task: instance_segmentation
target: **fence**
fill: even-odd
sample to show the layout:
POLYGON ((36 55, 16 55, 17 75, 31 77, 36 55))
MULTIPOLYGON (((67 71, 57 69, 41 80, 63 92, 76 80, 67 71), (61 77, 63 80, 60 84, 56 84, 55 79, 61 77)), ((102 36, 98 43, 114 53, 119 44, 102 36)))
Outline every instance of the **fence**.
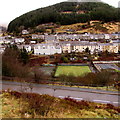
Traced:
POLYGON ((86 63, 81 63, 83 64, 79 63, 73 63, 75 64, 71 63, 73 64, 69 63, 61 63, 57 65, 60 66, 86 66, 90 65, 86 63))

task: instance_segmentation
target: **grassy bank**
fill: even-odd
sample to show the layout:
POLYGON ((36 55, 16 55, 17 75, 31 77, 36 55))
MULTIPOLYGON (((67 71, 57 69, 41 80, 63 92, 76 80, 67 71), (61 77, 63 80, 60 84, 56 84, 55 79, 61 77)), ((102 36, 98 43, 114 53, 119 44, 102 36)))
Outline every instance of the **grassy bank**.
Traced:
POLYGON ((120 108, 114 106, 110 104, 105 105, 91 102, 84 101, 80 101, 78 102, 74 100, 69 98, 61 99, 57 98, 47 95, 41 95, 32 93, 28 93, 10 92, 4 92, 1 94, 2 102, 2 118, 118 118, 118 113, 120 112, 120 108))

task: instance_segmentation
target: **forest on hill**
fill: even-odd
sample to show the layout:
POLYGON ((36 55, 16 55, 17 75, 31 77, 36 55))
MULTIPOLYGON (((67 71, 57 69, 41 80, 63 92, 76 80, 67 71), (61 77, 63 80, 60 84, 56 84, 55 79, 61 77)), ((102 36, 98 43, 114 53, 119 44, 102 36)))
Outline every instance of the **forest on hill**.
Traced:
POLYGON ((8 26, 8 32, 20 32, 22 28, 23 29, 33 28, 41 24, 48 23, 52 22, 61 25, 68 25, 76 23, 83 23, 88 22, 88 23, 92 20, 99 20, 103 22, 119 21, 120 17, 120 8, 115 8, 107 4, 100 2, 63 2, 61 3, 60 3, 50 6, 38 9, 35 10, 24 14, 10 22, 8 26))

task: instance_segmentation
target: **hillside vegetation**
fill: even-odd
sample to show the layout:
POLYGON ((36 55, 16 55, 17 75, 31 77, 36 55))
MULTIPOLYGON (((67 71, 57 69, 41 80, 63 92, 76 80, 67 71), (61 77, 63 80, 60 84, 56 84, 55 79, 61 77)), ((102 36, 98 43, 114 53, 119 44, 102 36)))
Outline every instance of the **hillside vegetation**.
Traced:
POLYGON ((83 3, 73 2, 63 2, 54 5, 43 8, 38 9, 27 13, 22 15, 19 17, 10 22, 10 23, 8 26, 8 31, 11 32, 15 32, 13 31, 19 32, 23 29, 33 28, 39 25, 44 23, 48 23, 52 22, 61 25, 68 25, 76 23, 83 23, 88 22, 89 25, 90 20, 98 20, 103 22, 118 21, 119 21, 120 16, 119 11, 120 13, 120 9, 119 8, 115 8, 104 3, 100 2, 95 2, 91 3, 91 2, 86 3, 82 2, 83 3))
POLYGON ((2 99, 2 118, 118 118, 118 113, 120 112, 120 108, 114 106, 110 104, 104 105, 106 104, 101 104, 89 102, 83 100, 78 102, 72 99, 68 98, 63 99, 57 98, 47 95, 41 95, 33 93, 28 93, 10 92, 3 92, 0 96, 2 99))
MULTIPOLYGON (((63 25, 58 28, 55 29, 55 30, 57 33, 61 33, 66 32, 67 29, 71 29, 75 32, 73 33, 86 33, 84 32, 93 33, 99 34, 102 33, 109 33, 118 32, 118 30, 119 22, 111 22, 103 23, 100 21, 90 21, 90 22, 89 26, 88 23, 79 23, 68 25, 63 25)), ((73 32, 68 32, 71 33, 73 32)))

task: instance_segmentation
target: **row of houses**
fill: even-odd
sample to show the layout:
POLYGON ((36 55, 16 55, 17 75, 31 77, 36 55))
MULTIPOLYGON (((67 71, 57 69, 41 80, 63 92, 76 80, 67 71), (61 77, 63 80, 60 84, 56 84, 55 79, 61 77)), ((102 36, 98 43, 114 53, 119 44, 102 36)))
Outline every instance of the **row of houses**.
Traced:
MULTIPOLYGON (((94 42, 78 41, 72 41, 66 42, 68 41, 62 41, 64 42, 52 43, 45 43, 30 45, 24 45, 26 44, 18 45, 19 50, 20 49, 24 47, 28 52, 29 52, 33 50, 35 55, 52 55, 58 53, 58 54, 65 53, 78 52, 82 52, 86 51, 87 48, 91 54, 96 53, 107 51, 113 53, 118 53, 119 50, 120 52, 120 43, 102 43, 94 42)), ((0 53, 3 53, 5 49, 5 46, 0 45, 0 53)))
POLYGON ((23 38, 13 38, 10 36, 2 36, 4 37, 0 37, 0 44, 11 44, 18 43, 19 44, 20 43, 24 43, 25 41, 25 39, 23 38))
MULTIPOLYGON (((38 43, 34 40, 41 39, 45 41, 45 43, 50 43, 62 41, 79 41, 88 40, 92 40, 90 39, 95 40, 102 39, 109 40, 110 43, 110 40, 115 40, 120 39, 120 35, 118 34, 64 34, 48 35, 42 35, 32 34, 32 40, 30 42, 31 44, 35 44, 38 43)), ((10 44, 16 43, 20 44, 25 42, 25 39, 23 38, 13 38, 10 36, 3 36, 5 37, 0 37, 0 44, 5 44, 3 43, 7 44, 12 43, 10 44)))
MULTIPOLYGON (((16 43, 20 43, 22 44, 18 44, 19 49, 24 47, 29 53, 32 49, 33 50, 35 55, 51 55, 56 53, 60 54, 63 53, 80 52, 84 52, 87 48, 91 54, 98 52, 102 52, 106 51, 114 53, 118 53, 119 50, 120 52, 120 42, 119 38, 118 40, 111 40, 111 42, 109 43, 92 42, 86 41, 60 41, 57 39, 64 39, 60 37, 62 37, 65 35, 58 35, 60 36, 54 35, 40 35, 38 36, 42 38, 41 39, 45 38, 45 42, 44 43, 36 44, 30 44, 26 45, 24 44, 25 40, 24 38, 20 38, 8 39, 9 37, 5 38, 7 37, 0 37, 0 52, 2 53, 4 50, 5 49, 3 45, 2 47, 2 43, 7 43, 8 45, 8 43, 12 44, 16 43)), ((78 34, 77 36, 75 35, 69 35, 68 38, 71 37, 69 38, 73 39, 73 37, 78 37, 78 34)), ((35 35, 34 38, 35 40, 35 35)))
MULTIPOLYGON (((19 48, 20 44, 22 45, 22 47, 25 41, 25 39, 23 38, 14 38, 9 35, 7 36, 1 36, 0 39, 0 53, 2 54, 4 51, 6 47, 6 45, 11 44, 17 44, 19 48)), ((29 48, 28 46, 29 49, 26 51, 31 51, 31 46, 29 45, 28 44, 29 48)), ((25 44, 26 50, 27 48, 25 44)))
POLYGON ((70 40, 74 41, 75 40, 79 41, 84 40, 90 40, 91 39, 96 40, 103 39, 107 40, 112 39, 119 39, 120 38, 120 34, 89 34, 85 33, 87 34, 62 34, 48 35, 42 35, 32 34, 32 39, 42 39, 46 41, 47 42, 51 42, 55 41, 64 40, 65 41, 70 40))
POLYGON ((95 53, 95 52, 99 53, 97 52, 102 52, 106 51, 114 53, 118 53, 120 45, 120 44, 116 43, 100 43, 94 42, 78 41, 68 41, 70 42, 64 41, 65 42, 53 43, 48 43, 38 44, 34 45, 34 54, 37 55, 49 55, 57 53, 59 54, 64 53, 78 52, 82 52, 86 51, 87 48, 91 54, 95 53))

